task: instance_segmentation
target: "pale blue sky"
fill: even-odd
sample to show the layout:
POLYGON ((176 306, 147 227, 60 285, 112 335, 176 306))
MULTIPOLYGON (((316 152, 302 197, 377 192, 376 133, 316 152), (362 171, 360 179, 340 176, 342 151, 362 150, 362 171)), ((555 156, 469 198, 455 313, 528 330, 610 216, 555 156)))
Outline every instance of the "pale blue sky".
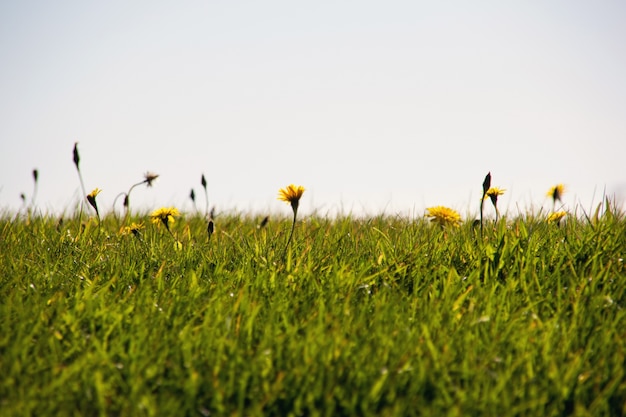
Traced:
POLYGON ((491 170, 494 184, 508 190, 501 200, 502 209, 550 207, 544 193, 559 181, 569 188, 564 200, 567 209, 598 203, 604 190, 626 199, 626 47, 626 3, 619 1, 474 1, 392 1, 309 2, 275 1, 121 2, 38 1, 0 2, 0 209, 19 209, 21 192, 30 198, 33 191, 32 168, 41 172, 36 205, 48 213, 72 209, 82 193, 72 159, 73 143, 78 142, 86 189, 100 188, 99 205, 109 211, 116 195, 142 179, 146 170, 161 174, 153 188, 136 187, 132 195, 133 208, 145 210, 171 205, 191 211, 190 189, 194 187, 200 208, 204 208, 200 176, 207 175, 210 203, 220 211, 289 212, 289 206, 276 200, 277 190, 291 183, 306 186, 301 212, 410 213, 420 216, 427 206, 447 205, 463 213, 476 212, 483 176, 491 170))

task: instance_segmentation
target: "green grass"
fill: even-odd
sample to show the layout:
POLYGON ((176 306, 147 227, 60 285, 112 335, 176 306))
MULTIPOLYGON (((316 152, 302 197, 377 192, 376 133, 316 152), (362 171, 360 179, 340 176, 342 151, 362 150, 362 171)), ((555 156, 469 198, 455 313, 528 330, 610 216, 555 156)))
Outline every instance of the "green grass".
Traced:
POLYGON ((205 221, 197 215, 179 219, 171 229, 183 245, 180 251, 164 228, 147 223, 141 238, 120 234, 118 221, 109 214, 99 227, 93 218, 80 233, 77 217, 60 223, 53 217, 18 219, 5 214, 0 221, 0 416, 61 416, 372 415, 545 415, 626 415, 626 274, 623 260, 626 248, 626 219, 613 209, 594 220, 571 218, 559 227, 533 215, 486 223, 484 237, 470 222, 445 230, 426 221, 387 216, 363 219, 310 217, 299 221, 287 258, 281 257, 291 224, 287 217, 258 230, 259 219, 236 215, 217 217, 215 234, 207 241, 205 221))

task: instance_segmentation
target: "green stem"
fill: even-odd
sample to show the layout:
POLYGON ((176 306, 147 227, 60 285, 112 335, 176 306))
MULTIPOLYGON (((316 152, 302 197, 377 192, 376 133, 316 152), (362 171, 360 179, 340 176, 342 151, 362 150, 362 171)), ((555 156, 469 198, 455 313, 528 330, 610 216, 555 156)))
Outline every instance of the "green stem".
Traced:
POLYGON ((481 238, 483 235, 483 210, 485 194, 484 192, 483 195, 481 199, 480 208, 480 226, 481 238))

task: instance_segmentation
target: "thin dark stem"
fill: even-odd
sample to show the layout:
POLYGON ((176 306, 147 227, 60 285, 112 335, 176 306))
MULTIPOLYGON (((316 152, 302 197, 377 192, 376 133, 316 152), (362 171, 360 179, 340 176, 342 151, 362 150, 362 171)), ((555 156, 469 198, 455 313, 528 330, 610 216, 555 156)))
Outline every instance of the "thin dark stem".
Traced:
POLYGON ((166 228, 169 233, 176 242, 178 241, 178 240, 169 227, 168 223, 167 225, 166 223, 166 228))
POLYGON ((480 226, 481 238, 483 235, 483 212, 484 200, 485 194, 482 195, 480 206, 480 226))
POLYGON ((168 221, 162 221, 166 228, 169 233, 169 234, 174 240, 177 245, 178 245, 179 242, 177 238, 174 234, 170 228, 169 223, 168 221))
POLYGON ((125 199, 125 211, 126 209, 125 217, 127 220, 130 215, 130 194, 133 189, 138 186, 148 182, 148 180, 144 180, 142 181, 132 185, 129 190, 126 194, 125 199))
POLYGON ((101 218, 99 214, 99 212, 100 211, 96 210, 98 222, 98 235, 100 235, 101 231, 101 218))
POLYGON ((290 234, 283 252, 283 258, 284 258, 287 252, 287 250, 291 242, 294 232, 296 223, 297 209, 294 209, 294 213, 292 225, 291 229, 290 234))

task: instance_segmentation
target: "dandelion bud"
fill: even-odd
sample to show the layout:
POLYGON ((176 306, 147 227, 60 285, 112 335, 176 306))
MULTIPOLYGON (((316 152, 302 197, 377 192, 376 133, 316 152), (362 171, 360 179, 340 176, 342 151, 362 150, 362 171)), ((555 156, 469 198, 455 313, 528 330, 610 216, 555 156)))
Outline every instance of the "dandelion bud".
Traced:
POLYGON ((208 222, 207 230, 208 236, 209 240, 214 232, 214 222, 211 218, 208 222))
POLYGON ((80 159, 79 154, 77 147, 77 142, 75 142, 73 150, 73 161, 77 169, 79 169, 79 163, 80 159))
POLYGON ((483 189, 483 195, 485 195, 489 189, 491 185, 491 175, 489 171, 487 175, 486 175, 482 185, 483 189))
POLYGON ((265 216, 261 222, 258 226, 259 230, 261 228, 263 228, 268 224, 269 220, 269 216, 265 216))

